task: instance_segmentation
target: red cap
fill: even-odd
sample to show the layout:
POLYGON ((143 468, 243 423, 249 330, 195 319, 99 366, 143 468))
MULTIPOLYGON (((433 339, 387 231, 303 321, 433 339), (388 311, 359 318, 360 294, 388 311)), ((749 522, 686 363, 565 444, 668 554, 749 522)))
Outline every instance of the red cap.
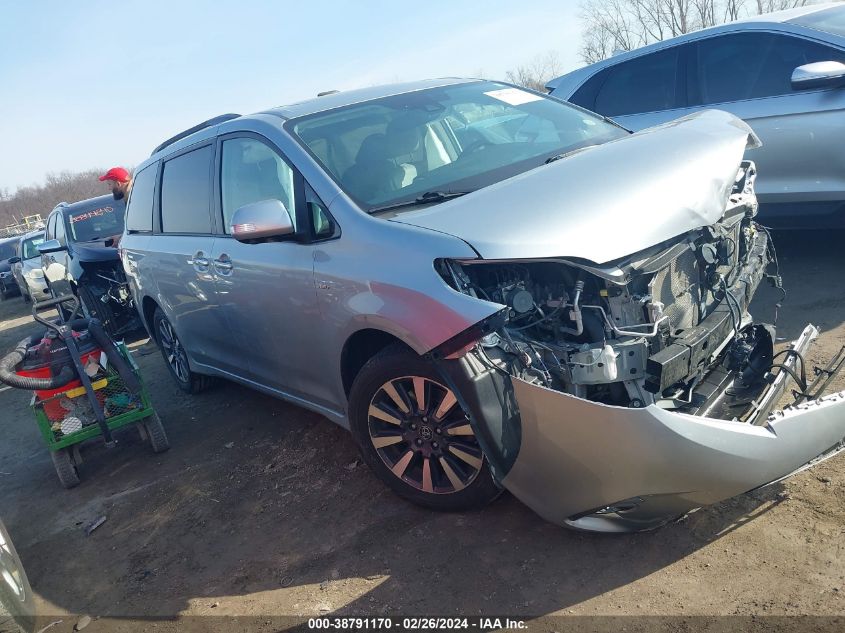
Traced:
POLYGON ((130 175, 128 171, 121 167, 113 167, 107 171, 104 175, 100 176, 98 180, 102 181, 111 180, 119 182, 128 182, 130 179, 130 175))

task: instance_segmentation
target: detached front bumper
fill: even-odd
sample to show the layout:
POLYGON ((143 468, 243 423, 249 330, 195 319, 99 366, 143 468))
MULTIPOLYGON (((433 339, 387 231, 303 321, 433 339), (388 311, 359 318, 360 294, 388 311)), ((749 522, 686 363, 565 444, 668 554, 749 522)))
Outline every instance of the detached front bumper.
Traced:
MULTIPOLYGON (((672 412, 653 405, 640 409, 603 405, 529 383, 511 376, 496 389, 484 388, 482 374, 476 373, 465 392, 479 438, 501 484, 545 519, 555 523, 595 531, 635 531, 656 527, 692 510, 777 481, 813 463, 830 457, 845 448, 845 391, 768 414, 787 384, 784 373, 760 400, 757 416, 750 422, 736 422, 672 412), (492 392, 500 393, 498 406, 490 403, 492 392)), ((819 332, 810 325, 792 346, 802 355, 819 332)))

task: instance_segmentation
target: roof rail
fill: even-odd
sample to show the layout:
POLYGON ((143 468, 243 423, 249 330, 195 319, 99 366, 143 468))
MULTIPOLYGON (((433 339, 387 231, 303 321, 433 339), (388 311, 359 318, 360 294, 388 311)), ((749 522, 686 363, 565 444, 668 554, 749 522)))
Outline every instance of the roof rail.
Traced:
POLYGON ((151 155, 154 155, 170 145, 194 133, 206 128, 240 117, 242 115, 231 113, 227 113, 205 121, 194 126, 168 139, 155 148, 151 155))

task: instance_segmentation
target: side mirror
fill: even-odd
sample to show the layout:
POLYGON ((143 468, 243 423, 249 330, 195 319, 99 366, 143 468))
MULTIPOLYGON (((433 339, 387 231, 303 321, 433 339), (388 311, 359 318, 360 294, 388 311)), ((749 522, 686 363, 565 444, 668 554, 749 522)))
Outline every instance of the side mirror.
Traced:
POLYGON ((803 90, 819 88, 829 88, 845 86, 845 64, 834 61, 822 61, 799 66, 793 71, 791 79, 791 85, 794 90, 803 90))
POLYGON ((7 262, 11 265, 21 262, 21 258, 17 256, 12 256, 7 262))
POLYGON ((62 251, 67 250, 67 247, 63 245, 56 239, 52 239, 41 243, 37 245, 38 251, 42 254, 46 254, 58 252, 62 251))
POLYGON ((294 226, 290 215, 284 204, 276 199, 268 199, 242 206, 235 211, 231 221, 231 234, 237 241, 246 242, 274 237, 281 237, 294 234, 294 226))

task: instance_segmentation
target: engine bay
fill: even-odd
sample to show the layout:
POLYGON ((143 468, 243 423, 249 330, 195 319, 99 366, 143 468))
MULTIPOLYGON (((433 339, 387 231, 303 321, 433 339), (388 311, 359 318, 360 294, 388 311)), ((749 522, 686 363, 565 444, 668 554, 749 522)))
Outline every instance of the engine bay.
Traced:
POLYGON ((764 388, 772 365, 774 334, 773 327, 752 324, 747 308, 761 279, 766 275, 779 287, 778 274, 767 275, 771 247, 766 230, 752 220, 756 208, 745 206, 741 194, 731 198, 733 204, 721 221, 606 266, 564 259, 530 261, 438 260, 438 272, 455 290, 501 305, 502 324, 482 338, 475 352, 487 364, 523 380, 595 402, 637 408, 653 404, 662 408, 729 419, 742 419, 764 388))

